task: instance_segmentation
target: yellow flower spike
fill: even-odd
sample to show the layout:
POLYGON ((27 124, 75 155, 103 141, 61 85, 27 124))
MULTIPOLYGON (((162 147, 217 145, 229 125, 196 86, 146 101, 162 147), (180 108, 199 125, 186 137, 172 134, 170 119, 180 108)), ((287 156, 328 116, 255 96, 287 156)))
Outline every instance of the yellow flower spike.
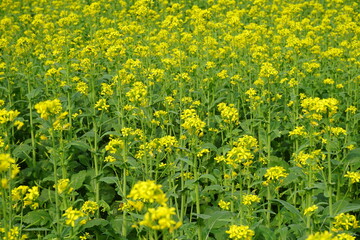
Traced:
POLYGON ((95 212, 99 209, 99 205, 95 202, 93 201, 86 201, 81 208, 81 212, 82 211, 86 214, 95 214, 95 212))
POLYGON ((171 218, 175 215, 175 208, 170 208, 166 205, 155 208, 149 208, 142 221, 139 222, 139 225, 141 225, 149 227, 152 229, 157 230, 169 229, 170 233, 171 232, 175 230, 182 225, 177 222, 171 218))
MULTIPOLYGON (((74 210, 73 207, 69 207, 65 212, 63 215, 66 219, 65 220, 66 225, 68 225, 72 227, 75 227, 75 222, 79 219, 80 219, 85 216, 85 213, 75 208, 74 210)), ((86 223, 86 219, 85 221, 84 219, 80 221, 79 224, 82 225, 86 223)))
POLYGON ((57 185, 52 186, 57 190, 59 194, 61 194, 66 191, 67 194, 71 193, 73 190, 74 189, 69 186, 70 180, 68 179, 59 179, 57 185))
POLYGON ((304 215, 310 215, 314 213, 318 208, 318 206, 317 205, 313 205, 309 207, 304 210, 304 215))
POLYGON ((355 216, 348 213, 341 213, 334 217, 333 228, 332 230, 336 232, 338 231, 342 231, 346 230, 355 229, 359 227, 359 222, 357 221, 355 216))
POLYGON ((351 184, 360 182, 360 172, 355 172, 347 171, 347 173, 343 176, 349 178, 351 183, 351 184))
POLYGON ((225 232, 228 233, 230 239, 239 240, 251 240, 255 234, 256 233, 252 230, 251 230, 249 226, 239 225, 231 225, 229 229, 225 232))
POLYGON ((95 104, 94 108, 95 107, 98 110, 102 111, 103 110, 108 111, 108 110, 110 106, 110 105, 107 104, 107 100, 105 99, 99 99, 95 104))
POLYGON ((220 200, 218 204, 218 205, 221 209, 228 210, 230 209, 230 206, 231 202, 227 202, 222 200, 220 200))
POLYGON ((127 197, 132 199, 135 200, 142 200, 146 202, 150 202, 151 203, 156 202, 162 205, 165 205, 167 200, 166 196, 161 189, 162 186, 160 184, 156 184, 155 181, 149 180, 145 181, 140 181, 135 184, 132 188, 129 195, 127 197))
POLYGON ((284 168, 279 166, 275 166, 275 167, 268 168, 264 176, 266 179, 267 177, 267 182, 269 182, 275 180, 279 180, 280 178, 284 178, 288 176, 288 174, 284 168))
POLYGON ((14 159, 9 155, 11 154, 8 154, 0 153, 0 173, 8 170, 11 166, 11 165, 15 163, 15 159, 14 159))
POLYGON ((243 194, 242 204, 247 205, 251 205, 252 203, 256 203, 260 202, 261 198, 256 195, 252 194, 245 194, 244 196, 243 194))
POLYGON ((318 232, 310 235, 305 239, 308 240, 333 240, 333 234, 327 231, 323 231, 325 232, 318 232))
POLYGON ((36 111, 40 114, 40 117, 46 120, 47 120, 49 116, 57 114, 61 112, 62 110, 62 108, 61 103, 59 99, 54 99, 56 100, 49 100, 37 103, 35 106, 36 111))

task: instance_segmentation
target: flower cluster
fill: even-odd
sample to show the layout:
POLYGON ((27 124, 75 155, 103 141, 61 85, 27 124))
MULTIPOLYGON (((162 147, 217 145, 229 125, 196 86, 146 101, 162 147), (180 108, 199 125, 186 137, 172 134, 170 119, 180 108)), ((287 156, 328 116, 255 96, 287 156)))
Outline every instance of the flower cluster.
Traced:
POLYGON ((184 122, 180 125, 185 129, 189 131, 188 132, 191 134, 195 134, 202 137, 204 128, 206 125, 206 123, 202 121, 198 115, 197 114, 195 109, 185 109, 181 114, 181 118, 183 121, 184 122))
POLYGON ((332 230, 336 232, 338 231, 342 231, 346 230, 355 229, 359 227, 359 222, 357 221, 355 216, 348 213, 340 213, 339 215, 335 216, 333 224, 333 228, 332 230))
POLYGON ((40 114, 40 117, 46 120, 50 117, 49 116, 58 114, 59 113, 63 110, 62 109, 61 103, 59 99, 54 99, 56 100, 48 100, 41 102, 37 103, 35 106, 36 111, 40 114))
POLYGON ((3 108, 4 109, 0 109, 0 124, 3 124, 7 122, 11 122, 15 120, 15 118, 21 113, 16 110, 15 111, 13 110, 7 110, 3 108))
POLYGON ((244 196, 243 194, 242 200, 242 204, 247 205, 251 205, 253 203, 260 202, 261 198, 256 195, 252 194, 245 194, 244 196))
POLYGON ((236 240, 251 240, 255 234, 255 232, 248 227, 250 226, 238 225, 231 225, 229 229, 225 232, 229 234, 229 238, 236 240))
POLYGON ((172 152, 174 148, 178 147, 178 143, 177 139, 173 136, 168 135, 160 138, 156 138, 147 143, 142 144, 139 146, 139 150, 136 155, 137 158, 141 158, 143 155, 148 154, 152 157, 156 157, 154 156, 158 153, 166 152, 164 153, 170 153, 172 152))
POLYGON ((360 172, 357 172, 347 171, 347 173, 343 176, 349 178, 351 183, 353 184, 354 183, 360 182, 360 172))
POLYGON ((73 207, 68 207, 70 208, 66 209, 64 214, 62 215, 66 218, 65 220, 65 224, 71 226, 71 227, 75 227, 75 223, 77 222, 81 225, 83 225, 88 221, 84 218, 86 215, 84 212, 77 209, 73 209, 73 207))
POLYGON ((218 156, 214 159, 218 162, 224 161, 224 162, 235 167, 237 166, 237 164, 241 163, 246 166, 250 165, 253 161, 255 157, 254 152, 255 154, 258 150, 258 143, 257 139, 253 137, 248 135, 244 135, 244 136, 240 138, 235 142, 233 143, 234 147, 227 152, 225 156, 218 156))
POLYGON ((145 203, 156 207, 149 207, 146 212, 144 216, 143 220, 138 222, 139 225, 145 226, 155 230, 161 230, 168 229, 171 233, 182 225, 181 221, 177 222, 172 217, 176 215, 175 212, 175 208, 168 206, 167 201, 168 200, 165 195, 161 188, 162 187, 160 184, 156 184, 155 181, 147 180, 149 181, 140 181, 135 184, 132 188, 128 196, 129 200, 125 203, 120 206, 119 210, 132 210, 141 211, 145 208, 145 203))
POLYGON ((145 202, 149 202, 151 203, 155 202, 161 205, 166 205, 167 200, 166 196, 162 190, 161 188, 162 186, 158 184, 155 183, 155 181, 148 180, 146 181, 140 181, 135 184, 132 188, 129 195, 127 197, 132 199, 135 200, 141 200, 145 202))
POLYGON ((274 181, 275 180, 279 180, 288 176, 288 174, 284 168, 280 166, 276 166, 274 167, 268 168, 264 176, 266 179, 267 180, 263 182, 264 185, 268 185, 269 183, 274 181))
MULTIPOLYGON (((40 187, 35 186, 31 188, 27 186, 22 185, 18 187, 13 189, 11 193, 11 198, 13 202, 22 201, 23 203, 23 207, 29 206, 33 209, 37 209, 39 207, 39 203, 37 202, 36 201, 40 195, 39 188, 40 187)), ((15 208, 17 205, 17 203, 15 203, 15 208)))
POLYGON ((221 116, 224 120, 224 122, 229 123, 239 124, 239 115, 238 111, 234 106, 234 104, 230 104, 228 105, 225 103, 219 103, 217 106, 221 114, 221 116))
POLYGON ((67 193, 67 194, 71 193, 74 189, 69 185, 70 181, 69 179, 59 179, 56 185, 54 185, 54 187, 58 193, 58 194, 67 193))
POLYGON ((221 209, 228 210, 230 209, 230 206, 231 202, 227 202, 222 200, 220 200, 218 204, 221 209))
POLYGON ((304 210, 304 215, 310 215, 314 213, 318 208, 318 206, 317 205, 313 205, 309 207, 304 210))
POLYGON ((333 233, 326 231, 322 232, 317 232, 313 234, 311 234, 305 239, 308 240, 354 240, 357 239, 353 236, 349 234, 345 233, 341 233, 334 236, 333 233))
POLYGON ((157 230, 169 229, 170 232, 172 232, 181 226, 182 224, 181 222, 177 222, 171 218, 175 215, 175 208, 171 207, 170 209, 167 205, 163 206, 160 206, 156 208, 149 208, 145 215, 143 220, 139 222, 139 226, 140 225, 146 226, 152 229, 157 230))

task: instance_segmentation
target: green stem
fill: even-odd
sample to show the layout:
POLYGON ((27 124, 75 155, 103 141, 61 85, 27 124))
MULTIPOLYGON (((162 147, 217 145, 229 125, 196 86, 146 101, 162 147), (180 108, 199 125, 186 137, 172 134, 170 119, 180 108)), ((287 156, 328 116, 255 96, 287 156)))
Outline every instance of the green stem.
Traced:
MULTIPOLYGON (((31 99, 29 97, 29 112, 30 130, 31 137, 32 155, 32 167, 35 167, 36 163, 36 148, 35 135, 34 130, 33 117, 33 113, 32 111, 33 107, 31 99)), ((27 83, 28 87, 28 93, 30 93, 31 89, 30 82, 28 79, 27 83)))
POLYGON ((267 207, 267 212, 266 216, 267 222, 267 227, 270 228, 270 222, 271 218, 270 220, 271 204, 271 197, 270 186, 268 186, 267 189, 267 202, 268 200, 267 207))
MULTIPOLYGON (((95 116, 92 120, 94 124, 93 123, 94 137, 94 142, 93 155, 94 163, 95 177, 96 177, 94 181, 95 181, 95 201, 99 203, 100 199, 99 186, 99 182, 97 179, 99 176, 99 169, 98 150, 98 128, 97 126, 95 116)), ((96 215, 97 218, 99 218, 100 214, 99 210, 97 210, 96 215)))
MULTIPOLYGON (((123 215, 122 232, 122 236, 125 237, 126 237, 127 233, 127 229, 126 218, 127 213, 126 210, 124 210, 123 215)), ((123 172, 123 197, 125 200, 126 196, 126 170, 124 167, 123 172)))
MULTIPOLYGON (((196 208, 197 218, 199 221, 199 215, 201 214, 200 205, 200 197, 199 190, 198 173, 197 169, 198 165, 197 164, 197 159, 195 155, 194 158, 194 168, 193 168, 195 183, 195 190, 196 208)), ((201 230, 201 226, 198 224, 197 226, 198 240, 201 240, 202 238, 201 230)))
POLYGON ((328 164, 328 186, 329 208, 329 212, 331 218, 333 215, 333 209, 332 192, 332 174, 331 157, 329 152, 327 156, 328 164))
MULTIPOLYGON (((59 199, 57 187, 55 190, 55 215, 56 223, 55 221, 56 226, 57 236, 60 237, 60 216, 59 199)), ((53 168, 54 180, 55 186, 59 185, 58 184, 57 167, 57 162, 56 155, 55 157, 53 152, 50 156, 54 156, 52 158, 53 164, 53 168)), ((55 143, 55 139, 53 129, 50 129, 50 133, 52 141, 52 151, 55 151, 56 148, 55 143)))

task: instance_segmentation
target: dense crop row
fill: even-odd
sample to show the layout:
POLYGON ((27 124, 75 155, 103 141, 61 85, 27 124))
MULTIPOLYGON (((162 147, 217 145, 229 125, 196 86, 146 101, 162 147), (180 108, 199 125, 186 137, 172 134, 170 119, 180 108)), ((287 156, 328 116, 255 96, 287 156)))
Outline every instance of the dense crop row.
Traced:
POLYGON ((355 239, 359 233, 360 131, 359 123, 360 91, 360 4, 351 0, 211 0, 204 1, 178 0, 76 0, 1 0, 0 8, 0 238, 8 240, 31 239, 248 239, 355 239))

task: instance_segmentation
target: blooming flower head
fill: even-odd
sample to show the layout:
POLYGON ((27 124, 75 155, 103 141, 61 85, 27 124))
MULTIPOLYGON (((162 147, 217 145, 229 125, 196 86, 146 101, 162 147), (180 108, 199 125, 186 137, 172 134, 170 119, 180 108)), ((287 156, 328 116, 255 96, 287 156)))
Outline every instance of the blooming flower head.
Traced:
POLYGON ((18 201, 23 199, 25 195, 26 191, 27 192, 29 188, 30 187, 22 185, 16 188, 12 189, 11 195, 12 201, 18 201))
POLYGON ((101 98, 103 99, 100 99, 96 102, 94 107, 99 110, 101 111, 102 110, 108 111, 108 108, 111 106, 107 104, 107 100, 105 98, 101 98))
MULTIPOLYGON (((15 240, 19 239, 20 240, 28 239, 28 236, 26 234, 22 235, 20 235, 21 232, 18 226, 16 226, 10 229, 9 230, 6 234, 6 235, 3 239, 15 240)), ((2 232, 0 227, 0 233, 2 232)))
POLYGON ((9 155, 11 154, 8 154, 0 153, 0 173, 6 171, 10 168, 11 165, 15 163, 15 160, 9 155))
POLYGON ((353 184, 354 183, 360 182, 360 172, 354 172, 348 171, 346 172, 348 173, 343 176, 349 178, 351 183, 353 184))
POLYGON ((245 205, 251 205, 251 204, 256 202, 260 202, 261 198, 256 195, 252 194, 246 194, 244 195, 243 196, 242 203, 245 205))
POLYGON ((354 229, 359 227, 359 222, 357 221, 355 216, 348 213, 341 213, 336 216, 335 216, 333 224, 333 231, 341 231, 348 230, 354 228, 354 229))
MULTIPOLYGON (((63 215, 66 219, 65 221, 66 225, 68 225, 72 227, 75 227, 75 222, 79 219, 85 216, 85 213, 77 209, 73 209, 73 207, 69 207, 65 212, 63 215)), ((82 225, 86 223, 86 220, 83 220, 78 223, 82 225)))
POLYGON ((72 189, 74 188, 69 187, 70 180, 68 179, 59 179, 57 185, 54 185, 54 188, 59 192, 57 193, 61 194, 66 191, 68 193, 69 193, 74 190, 72 189))
POLYGON ((239 120, 239 115, 238 111, 234 106, 234 104, 230 104, 228 105, 225 103, 219 103, 217 106, 221 114, 222 119, 223 117, 224 122, 229 123, 239 124, 238 118, 239 120))
POLYGON ((12 110, 0 109, 0 124, 4 124, 4 123, 13 121, 13 120, 21 113, 16 110, 14 111, 12 110))
POLYGON ((39 188, 38 186, 34 186, 34 187, 28 189, 28 190, 23 200, 24 200, 24 206, 29 206, 34 209, 38 208, 39 205, 36 201, 35 203, 36 199, 40 196, 39 188))
POLYGON ((288 176, 288 174, 284 168, 279 166, 275 166, 275 167, 268 168, 264 176, 267 180, 264 183, 264 185, 268 185, 271 181, 276 180, 280 180, 278 179, 284 178, 288 176))
POLYGON ((40 114, 40 117, 46 120, 47 120, 49 116, 57 114, 61 112, 62 110, 62 108, 61 103, 59 99, 54 99, 56 100, 49 100, 37 103, 35 106, 36 111, 40 114))
POLYGON ((197 114, 195 109, 185 109, 181 114, 181 118, 183 121, 182 125, 181 126, 185 129, 189 131, 189 133, 194 133, 199 136, 201 136, 204 128, 206 124, 207 123, 203 122, 197 114))
POLYGON ((318 206, 317 205, 313 205, 309 207, 304 210, 304 215, 310 215, 315 212, 318 208, 318 206))
POLYGON ((125 146, 124 141, 118 138, 115 138, 111 136, 110 139, 109 143, 106 145, 105 150, 110 152, 110 153, 114 154, 118 151, 116 150, 123 149, 125 146))
POLYGON ((250 226, 238 225, 231 225, 229 230, 225 232, 229 234, 229 238, 236 240, 251 240, 252 238, 255 234, 255 232, 248 227, 250 226))
POLYGON ((129 195, 126 197, 131 198, 134 200, 142 200, 145 202, 149 202, 151 203, 156 202, 162 205, 165 205, 167 200, 166 196, 162 190, 161 187, 163 187, 159 184, 156 184, 155 181, 148 180, 146 181, 140 181, 135 184, 131 190, 129 195))
POLYGON ((349 234, 345 233, 341 233, 337 235, 331 240, 354 240, 357 239, 353 236, 349 234))
POLYGON ((169 229, 171 233, 173 231, 181 226, 181 222, 177 222, 171 218, 173 217, 171 216, 175 215, 175 208, 169 208, 169 207, 165 205, 166 206, 161 206, 157 208, 149 208, 148 211, 145 215, 143 220, 138 223, 141 225, 146 226, 152 228, 150 229, 158 230, 169 229))
POLYGON ((230 202, 225 202, 227 201, 220 200, 218 204, 220 208, 224 209, 225 210, 229 210, 230 208, 230 202))
POLYGON ((306 133, 305 128, 304 126, 297 126, 299 127, 295 127, 295 129, 289 132, 289 136, 296 135, 303 136, 307 135, 307 131, 306 133))
POLYGON ((330 240, 334 239, 331 237, 333 236, 332 233, 328 232, 329 231, 325 231, 323 232, 319 232, 309 235, 307 239, 305 240, 330 240))
POLYGON ((93 214, 99 209, 99 205, 96 202, 92 201, 86 201, 81 208, 81 212, 82 211, 87 214, 93 214))

